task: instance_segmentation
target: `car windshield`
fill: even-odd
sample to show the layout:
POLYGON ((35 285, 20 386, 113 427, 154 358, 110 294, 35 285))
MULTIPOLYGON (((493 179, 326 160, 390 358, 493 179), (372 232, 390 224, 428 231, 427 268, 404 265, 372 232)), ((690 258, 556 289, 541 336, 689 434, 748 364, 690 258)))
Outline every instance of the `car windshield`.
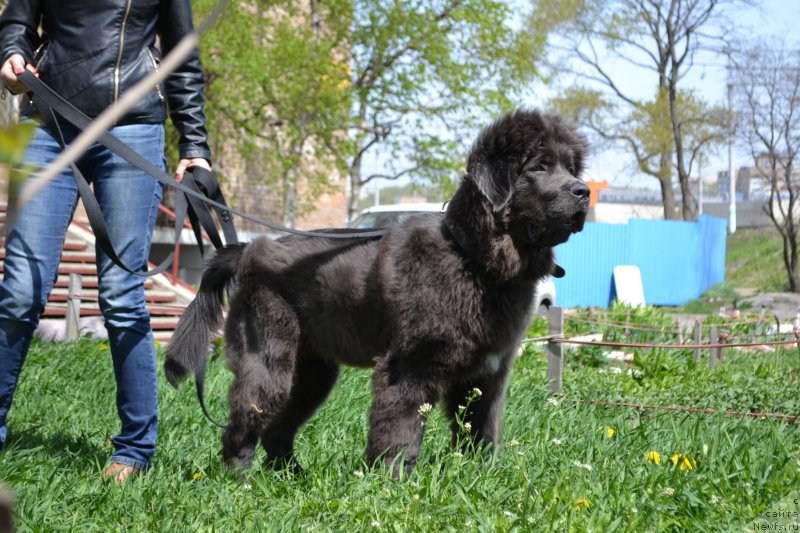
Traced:
POLYGON ((419 211, 389 211, 385 212, 381 212, 363 213, 356 218, 351 225, 352 228, 360 229, 381 228, 385 228, 397 223, 401 217, 414 214, 419 214, 419 211))

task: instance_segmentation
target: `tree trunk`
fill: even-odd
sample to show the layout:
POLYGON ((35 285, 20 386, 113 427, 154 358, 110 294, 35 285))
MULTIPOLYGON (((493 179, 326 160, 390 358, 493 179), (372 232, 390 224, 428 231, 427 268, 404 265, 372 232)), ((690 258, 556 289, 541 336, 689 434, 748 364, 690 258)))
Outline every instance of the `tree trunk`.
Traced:
POLYGON ((659 172, 659 180, 661 188, 663 208, 664 208, 664 220, 674 220, 678 218, 677 214, 674 191, 672 187, 672 183, 671 179, 672 175, 671 154, 662 154, 660 159, 659 172))
MULTIPOLYGON (((354 219, 357 214, 358 206, 358 202, 362 185, 361 180, 361 166, 362 160, 360 156, 353 159, 349 172, 350 180, 350 190, 348 199, 347 214, 347 221, 348 225, 354 219)), ((356 151, 360 153, 361 147, 361 143, 357 141, 356 144, 356 151)))
POLYGON ((788 235, 783 235, 783 257, 784 263, 787 273, 789 284, 789 291, 795 293, 800 292, 800 280, 798 280, 798 273, 796 268, 798 255, 797 248, 797 241, 788 235))

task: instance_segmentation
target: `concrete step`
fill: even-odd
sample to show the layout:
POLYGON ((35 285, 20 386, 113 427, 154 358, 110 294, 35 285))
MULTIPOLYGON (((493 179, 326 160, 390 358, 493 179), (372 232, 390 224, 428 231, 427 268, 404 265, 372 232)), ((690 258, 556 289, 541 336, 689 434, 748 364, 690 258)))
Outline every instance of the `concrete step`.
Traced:
MULTIPOLYGON (((182 314, 185 309, 183 306, 173 306, 153 304, 146 306, 152 317, 158 317, 162 315, 178 317, 182 314)), ((66 316, 67 311, 67 307, 66 303, 48 303, 42 316, 49 317, 61 317, 66 316)), ((87 303, 83 302, 80 311, 80 316, 100 316, 101 312, 98 304, 92 303, 87 303)))
MULTIPOLYGON (((82 275, 96 276, 97 272, 96 265, 92 264, 72 263, 60 263, 58 271, 59 274, 67 274, 74 273, 82 275)), ((0 264, 0 272, 4 272, 4 264, 0 264)))
MULTIPOLYGON (((82 288, 91 288, 95 289, 98 288, 98 279, 96 275, 81 275, 82 284, 82 288)), ((59 275, 54 286, 56 288, 69 286, 69 275, 59 275)), ((144 283, 145 289, 149 289, 154 286, 154 282, 150 279, 146 279, 144 283)), ((0 273, 2 270, 2 265, 0 265, 0 273)))
MULTIPOLYGON (((145 298, 148 303, 167 303, 176 301, 176 295, 172 291, 151 289, 145 291, 145 298)), ((49 300, 51 302, 66 302, 68 298, 68 287, 57 287, 52 290, 49 300)), ((82 287, 81 296, 81 301, 97 301, 98 297, 98 290, 89 288, 82 287)))
MULTIPOLYGON (((95 263, 96 257, 94 250, 65 250, 62 252, 61 263, 95 263)), ((6 251, 3 247, 0 251, 0 260, 4 260, 6 257, 6 251)))

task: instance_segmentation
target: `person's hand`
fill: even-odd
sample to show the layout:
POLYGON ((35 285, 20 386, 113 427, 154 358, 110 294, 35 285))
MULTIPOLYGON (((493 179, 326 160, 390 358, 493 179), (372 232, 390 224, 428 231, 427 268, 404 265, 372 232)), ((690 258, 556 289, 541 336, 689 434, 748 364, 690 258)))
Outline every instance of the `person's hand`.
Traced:
POLYGON ((175 180, 179 182, 182 181, 184 173, 188 168, 195 167, 200 167, 205 169, 211 171, 211 165, 206 159, 202 158, 191 158, 187 159, 181 159, 179 162, 174 174, 175 180))
POLYGON ((26 67, 38 77, 39 75, 34 66, 26 63, 23 57, 19 54, 12 54, 0 68, 0 78, 5 86, 14 94, 18 94, 27 91, 27 87, 18 79, 18 74, 22 73, 26 67))

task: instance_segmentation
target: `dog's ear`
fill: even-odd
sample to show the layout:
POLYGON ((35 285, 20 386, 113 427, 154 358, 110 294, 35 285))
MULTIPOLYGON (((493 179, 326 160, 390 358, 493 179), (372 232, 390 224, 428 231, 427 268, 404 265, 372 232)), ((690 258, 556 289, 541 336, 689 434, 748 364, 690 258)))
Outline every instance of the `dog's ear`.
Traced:
POLYGON ((512 196, 512 177, 508 160, 498 159, 493 160, 473 152, 468 161, 468 179, 472 180, 479 190, 491 203, 494 211, 499 211, 505 206, 512 196))

